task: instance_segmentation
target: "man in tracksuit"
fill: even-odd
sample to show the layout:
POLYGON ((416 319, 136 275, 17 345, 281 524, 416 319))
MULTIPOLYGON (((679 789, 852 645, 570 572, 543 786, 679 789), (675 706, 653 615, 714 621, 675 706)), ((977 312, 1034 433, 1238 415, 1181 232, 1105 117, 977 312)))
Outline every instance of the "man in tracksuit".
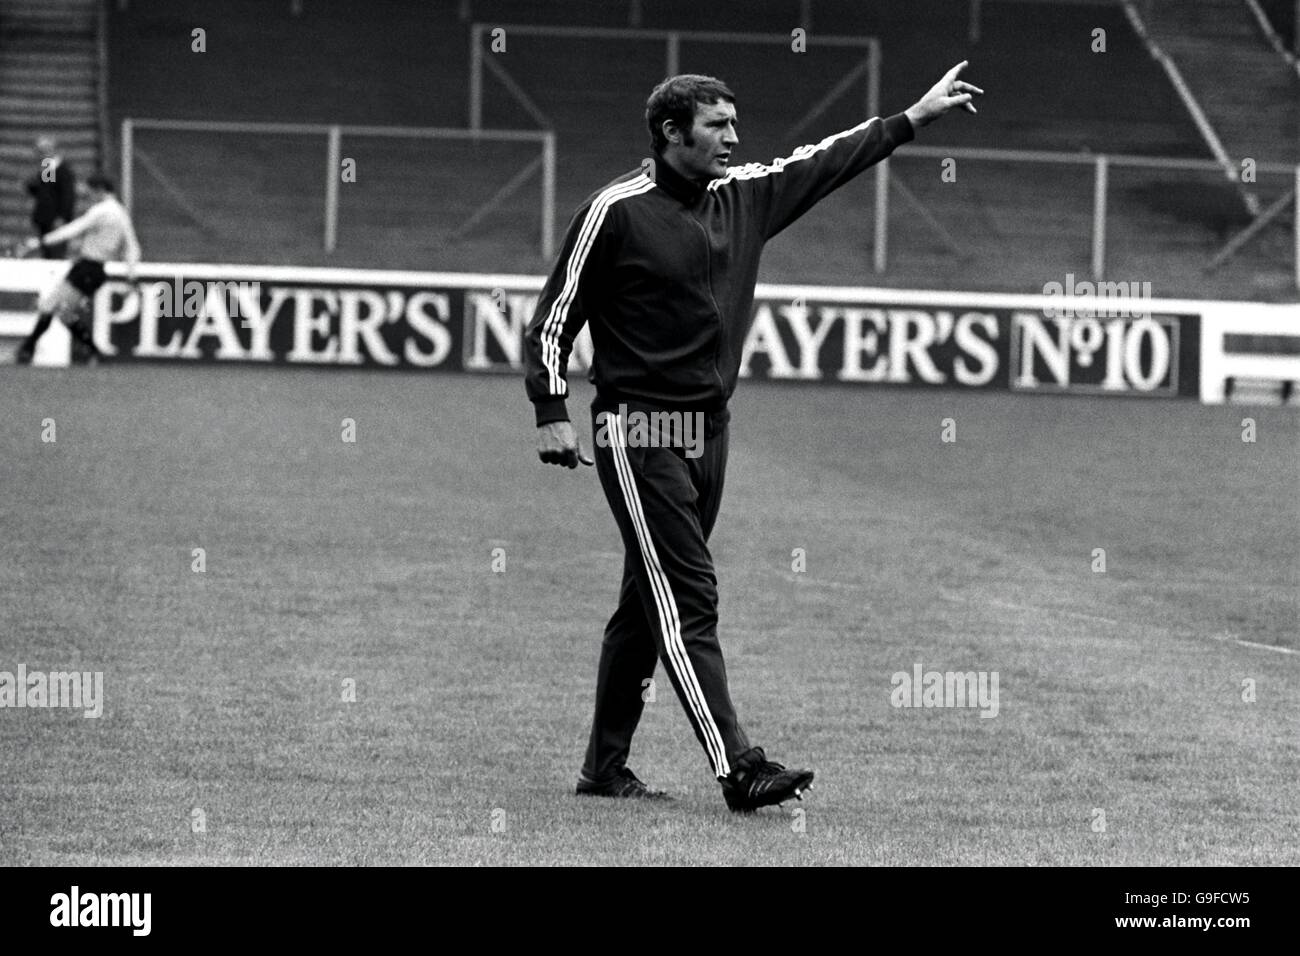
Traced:
POLYGON ((731 702, 718 636, 716 579, 707 542, 719 509, 728 448, 728 401, 736 386, 763 245, 821 199, 913 138, 915 129, 969 102, 982 90, 959 79, 963 61, 903 114, 873 119, 767 164, 726 165, 737 142, 735 97, 721 80, 692 74, 666 79, 651 94, 645 112, 656 160, 597 191, 578 209, 526 333, 526 391, 535 408, 540 459, 569 467, 593 463, 581 449, 566 407, 566 370, 574 338, 586 322, 593 341, 595 465, 626 548, 619 604, 605 629, 597 680, 595 716, 577 793, 613 797, 664 797, 641 782, 626 765, 646 686, 660 658, 733 812, 745 812, 800 796, 815 775, 768 761, 762 748, 751 745, 731 702))

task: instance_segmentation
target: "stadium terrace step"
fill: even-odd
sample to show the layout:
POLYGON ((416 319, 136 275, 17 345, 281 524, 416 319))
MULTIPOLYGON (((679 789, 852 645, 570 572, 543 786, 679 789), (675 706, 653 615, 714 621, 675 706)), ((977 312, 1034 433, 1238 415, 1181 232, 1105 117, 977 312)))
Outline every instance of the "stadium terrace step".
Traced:
MULTIPOLYGON (((0 128, 0 161, 9 158, 20 158, 25 162, 31 161, 33 143, 28 131, 16 128, 0 128)), ((66 155, 83 155, 91 157, 96 156, 97 144, 97 134, 83 130, 68 131, 60 137, 60 147, 66 155)))
MULTIPOLYGON (((22 153, 15 149, 12 153, 6 151, 0 158, 0 174, 15 176, 24 181, 32 176, 36 168, 34 151, 30 143, 22 153)), ((87 170, 95 168, 96 158, 94 151, 61 149, 62 156, 78 170, 87 170)), ((10 193, 0 193, 1 202, 10 193)))
POLYGON ((0 72, 19 70, 29 73, 41 73, 92 72, 94 65, 91 55, 92 41, 79 41, 73 46, 61 46, 58 50, 42 49, 33 44, 21 49, 13 49, 8 43, 0 56, 0 72))
POLYGON ((1142 9, 1149 27, 1200 31, 1239 30, 1238 22, 1247 22, 1242 16, 1244 5, 1240 0, 1177 0, 1177 2, 1163 2, 1144 5, 1142 9))
POLYGON ((59 140, 60 151, 83 176, 99 164, 99 36, 101 5, 97 0, 4 0, 0 5, 0 33, 5 37, 0 52, 0 152, 0 238, 9 241, 29 233, 30 200, 23 186, 35 168, 33 146, 39 134, 54 134, 59 140))
POLYGON ((10 0, 0 10, 0 27, 7 35, 20 37, 24 34, 33 34, 43 37, 68 34, 75 35, 94 33, 97 23, 98 13, 95 3, 82 0, 41 0, 37 2, 21 2, 10 0))
POLYGON ((61 70, 53 68, 29 69, 18 66, 10 66, 0 63, 0 83, 5 90, 26 87, 57 88, 73 88, 93 83, 97 70, 89 63, 84 70, 61 70))
POLYGON ((0 113, 9 118, 28 112, 65 119, 71 118, 81 121, 94 121, 95 103, 93 98, 84 97, 71 101, 53 96, 16 96, 0 95, 0 113))
POLYGON ((28 218, 30 211, 30 202, 24 197, 16 196, 8 193, 0 197, 0 213, 10 216, 19 216, 25 222, 28 218))
POLYGON ((31 132, 30 138, 34 142, 39 133, 46 132, 60 138, 64 131, 79 129, 94 121, 94 111, 88 111, 85 115, 65 113, 53 113, 34 106, 30 108, 8 112, 5 116, 9 122, 29 128, 31 132))
POLYGON ((84 67, 87 54, 93 50, 93 38, 75 38, 52 43, 41 42, 39 38, 34 38, 20 47, 16 44, 23 42, 23 37, 15 37, 10 45, 8 41, 0 62, 25 64, 34 69, 78 70, 84 67))
MULTIPOLYGON (((24 181, 34 173, 36 161, 33 142, 25 138, 0 144, 0 169, 12 171, 16 169, 24 181)), ((58 142, 60 154, 75 165, 78 170, 92 168, 97 161, 98 152, 95 147, 78 146, 68 138, 59 136, 58 142)))
POLYGON ((45 95, 69 92, 75 95, 84 91, 84 81, 61 74, 48 74, 44 75, 0 70, 0 88, 8 95, 45 95))
POLYGON ((1238 0, 1187 0, 1153 5, 1146 25, 1153 40, 1173 59, 1229 155, 1235 160, 1247 157, 1270 162, 1300 162, 1300 80, 1266 43, 1246 6, 1238 0), (1231 63, 1231 76, 1225 77, 1224 63, 1231 63))

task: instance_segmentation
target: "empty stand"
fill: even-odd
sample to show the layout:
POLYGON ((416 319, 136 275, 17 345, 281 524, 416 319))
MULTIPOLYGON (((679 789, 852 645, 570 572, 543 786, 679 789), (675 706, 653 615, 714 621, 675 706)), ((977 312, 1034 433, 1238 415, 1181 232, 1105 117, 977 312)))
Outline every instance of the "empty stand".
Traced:
MULTIPOLYGON (((954 117, 922 134, 926 144, 1206 158, 1210 155, 1181 102, 1115 3, 983 2, 975 42, 967 0, 920 0, 892 5, 813 0, 807 55, 682 43, 680 67, 727 77, 740 96, 741 161, 767 159, 859 121, 865 106, 856 92, 845 96, 793 142, 785 134, 853 62, 815 46, 819 32, 878 37, 882 44, 881 111, 900 111, 956 59, 971 59, 970 75, 989 90, 978 117, 954 117), (1092 52, 1093 30, 1106 30, 1106 52, 1092 52)), ((632 6, 605 2, 526 3, 519 0, 425 3, 394 0, 362 18, 344 0, 306 0, 298 17, 288 4, 230 0, 202 55, 189 53, 189 31, 210 9, 195 0, 135 0, 111 16, 112 116, 464 126, 468 120, 469 31, 472 24, 545 23, 627 27, 632 6)), ((464 237, 455 234, 465 211, 527 159, 521 153, 495 169, 494 148, 371 151, 354 184, 343 186, 338 252, 320 250, 319 153, 273 143, 167 140, 141 145, 211 226, 205 230, 161 189, 139 198, 142 240, 175 258, 541 272, 550 266, 536 253, 536 197, 520 195, 464 237)), ((891 196, 888 272, 870 269, 874 192, 869 176, 855 182, 774 241, 764 259, 764 278, 776 280, 1036 291, 1069 271, 1088 274, 1093 176, 1088 166, 961 162, 956 183, 941 181, 939 162, 902 152, 891 171, 961 245, 958 256, 898 193, 891 196)), ((1250 220, 1232 185, 1218 175, 1115 169, 1110 178, 1107 264, 1116 278, 1151 281, 1157 294, 1293 298, 1292 245, 1284 228, 1271 229, 1213 276, 1202 271, 1210 256, 1250 220)), ((501 62, 558 131, 558 221, 595 188, 648 155, 641 104, 666 67, 654 43, 565 41, 508 37, 501 62)), ((644 0, 637 15, 643 28, 790 33, 804 8, 797 0, 759 0, 741 5, 644 0)), ((484 100, 486 126, 537 126, 495 79, 488 76, 484 100)), ((1252 103, 1253 81, 1225 63, 1201 72, 1223 102, 1252 103)), ((1257 183, 1262 203, 1273 201, 1292 184, 1275 175, 1257 183)), ((1279 59, 1257 35, 1261 55, 1279 59)))

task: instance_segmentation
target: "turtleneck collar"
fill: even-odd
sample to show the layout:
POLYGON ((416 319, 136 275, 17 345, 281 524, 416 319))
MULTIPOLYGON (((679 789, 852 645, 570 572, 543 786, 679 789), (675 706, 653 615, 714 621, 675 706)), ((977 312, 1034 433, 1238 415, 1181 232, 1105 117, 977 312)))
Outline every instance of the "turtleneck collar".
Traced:
POLYGON ((706 187, 705 183, 690 180, 680 175, 660 157, 655 164, 655 183, 675 198, 687 205, 692 205, 700 198, 706 187))

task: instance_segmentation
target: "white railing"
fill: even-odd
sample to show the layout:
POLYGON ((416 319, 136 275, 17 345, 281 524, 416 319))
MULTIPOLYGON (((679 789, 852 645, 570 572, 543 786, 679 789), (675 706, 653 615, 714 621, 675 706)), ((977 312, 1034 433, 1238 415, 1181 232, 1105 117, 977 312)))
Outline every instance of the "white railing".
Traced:
MULTIPOLYGON (((398 127, 330 124, 196 121, 128 118, 123 120, 121 130, 121 194, 124 205, 131 211, 135 192, 134 169, 138 153, 135 143, 135 131, 150 130, 215 134, 300 135, 325 137, 323 249, 332 253, 337 247, 341 144, 344 136, 408 139, 537 143, 540 147, 539 155, 524 167, 471 215, 459 229, 462 234, 540 171, 541 181, 540 219, 541 223, 539 244, 542 256, 548 259, 554 255, 556 151, 555 134, 545 130, 479 129, 472 130, 435 127, 398 127)), ((184 206, 186 199, 174 193, 173 198, 184 206)))

